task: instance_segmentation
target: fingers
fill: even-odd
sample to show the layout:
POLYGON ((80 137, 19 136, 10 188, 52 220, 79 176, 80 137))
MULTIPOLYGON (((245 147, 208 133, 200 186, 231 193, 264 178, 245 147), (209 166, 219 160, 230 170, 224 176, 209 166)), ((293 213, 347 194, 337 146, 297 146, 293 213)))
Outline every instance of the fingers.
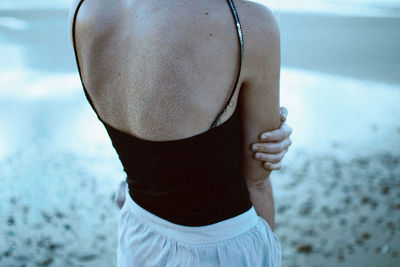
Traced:
POLYGON ((292 128, 285 123, 288 112, 287 108, 281 106, 280 111, 281 121, 281 125, 279 129, 267 132, 262 133, 259 139, 261 142, 252 144, 251 149, 254 153, 253 155, 255 159, 261 161, 264 169, 271 171, 276 170, 280 170, 282 166, 282 161, 289 147, 292 143, 291 139, 289 138, 292 133, 292 128))
POLYGON ((266 161, 263 165, 264 168, 270 171, 276 170, 280 170, 282 166, 282 163, 281 162, 274 164, 267 162, 266 161))
POLYGON ((121 181, 118 187, 118 189, 115 194, 114 201, 118 207, 120 209, 121 209, 123 205, 126 200, 125 192, 126 182, 127 181, 123 181, 125 180, 121 181))
POLYGON ((281 162, 284 156, 287 151, 288 150, 285 150, 277 154, 269 154, 260 152, 254 153, 255 160, 256 159, 262 161, 264 161, 273 164, 281 162))
POLYGON ((262 133, 261 136, 261 141, 282 141, 290 136, 292 132, 292 128, 287 124, 286 123, 282 124, 280 128, 272 131, 262 133))
POLYGON ((280 107, 280 118, 282 123, 285 122, 288 114, 288 111, 286 107, 280 107))
POLYGON ((263 152, 273 154, 278 154, 288 149, 288 148, 292 143, 291 139, 290 138, 286 138, 281 142, 272 142, 260 143, 256 143, 252 145, 251 150, 255 152, 263 152), (256 146, 257 148, 255 149, 252 147, 256 146))

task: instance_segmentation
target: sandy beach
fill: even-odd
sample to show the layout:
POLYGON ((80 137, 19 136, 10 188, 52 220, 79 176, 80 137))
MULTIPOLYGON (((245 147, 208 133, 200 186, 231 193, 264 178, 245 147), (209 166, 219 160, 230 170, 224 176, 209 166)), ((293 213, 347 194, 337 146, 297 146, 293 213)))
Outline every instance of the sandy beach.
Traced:
MULTIPOLYGON (((400 18, 339 17, 313 14, 304 15, 280 12, 278 19, 282 32, 281 104, 289 108, 288 122, 293 128, 293 144, 284 161, 284 169, 271 175, 274 190, 276 214, 276 231, 283 246, 283 267, 304 266, 400 266, 400 52, 400 18)), ((0 266, 115 266, 116 256, 118 209, 113 200, 119 181, 125 178, 121 165, 106 132, 87 102, 80 84, 68 33, 66 10, 0 11, 0 56, 4 63, 0 65, 0 235, 0 266)))

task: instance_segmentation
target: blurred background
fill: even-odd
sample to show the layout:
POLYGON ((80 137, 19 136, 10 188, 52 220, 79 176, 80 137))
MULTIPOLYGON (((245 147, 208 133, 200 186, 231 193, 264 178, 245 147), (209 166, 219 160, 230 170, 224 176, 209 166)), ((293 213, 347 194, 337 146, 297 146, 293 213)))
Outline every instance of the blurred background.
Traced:
MULTIPOLYGON (((276 214, 276 230, 283 246, 283 266, 400 266, 400 9, 400 0, 261 0, 257 1, 271 8, 280 24, 282 47, 281 104, 289 109, 288 123, 293 127, 293 144, 284 161, 284 167, 271 175, 274 190, 276 214)), ((0 266, 114 266, 116 261, 118 209, 112 200, 118 183, 125 178, 121 165, 104 128, 87 102, 80 83, 69 35, 67 22, 70 0, 0 0, 0 9, 0 266)))

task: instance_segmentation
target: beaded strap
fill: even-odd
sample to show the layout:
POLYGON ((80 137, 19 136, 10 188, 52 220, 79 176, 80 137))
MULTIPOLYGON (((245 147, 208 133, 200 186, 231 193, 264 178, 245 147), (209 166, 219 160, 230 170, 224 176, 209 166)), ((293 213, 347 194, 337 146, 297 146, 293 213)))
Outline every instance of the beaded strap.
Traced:
POLYGON ((232 92, 223 110, 218 116, 216 120, 212 124, 211 128, 218 126, 223 115, 226 113, 228 106, 233 106, 233 102, 231 102, 231 101, 233 97, 238 83, 241 71, 242 60, 243 56, 243 51, 244 47, 242 29, 240 21, 235 7, 232 1, 233 0, 227 0, 231 8, 232 13, 234 17, 237 28, 238 35, 239 39, 240 51, 240 58, 238 75, 237 75, 234 87, 233 88, 232 92))

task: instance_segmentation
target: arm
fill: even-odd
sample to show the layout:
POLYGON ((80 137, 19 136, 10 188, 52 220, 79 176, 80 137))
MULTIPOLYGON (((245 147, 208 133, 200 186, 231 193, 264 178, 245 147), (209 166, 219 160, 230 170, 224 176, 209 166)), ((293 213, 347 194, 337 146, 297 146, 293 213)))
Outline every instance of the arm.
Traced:
POLYGON ((260 26, 251 31, 251 35, 256 37, 248 43, 249 76, 246 80, 240 94, 239 101, 241 113, 243 144, 243 153, 242 157, 243 161, 244 173, 251 200, 259 216, 263 217, 273 229, 274 225, 274 204, 272 190, 269 179, 270 171, 265 171, 263 164, 259 161, 254 160, 251 146, 255 140, 259 140, 259 133, 276 129, 280 127, 279 102, 280 55, 280 39, 278 26, 272 14, 267 8, 262 6, 257 11, 257 19, 260 26))
MULTIPOLYGON (((290 138, 292 131, 291 127, 285 123, 288 112, 286 108, 282 107, 280 109, 281 126, 279 129, 259 134, 261 136, 260 140, 252 145, 253 155, 260 154, 260 157, 256 158, 258 160, 263 162, 263 167, 267 170, 279 170, 281 167, 281 161, 292 142, 290 138), (257 145, 257 148, 254 148, 253 145, 257 145)), ((258 214, 265 214, 262 218, 266 218, 270 225, 272 230, 274 230, 275 215, 274 212, 274 201, 272 187, 270 179, 266 179, 264 184, 258 187, 260 190, 252 190, 250 196, 251 203, 262 203, 257 205, 258 214)))
POLYGON ((275 227, 275 217, 274 200, 271 182, 270 179, 266 179, 255 187, 249 187, 250 199, 258 215, 264 218, 268 222, 273 232, 275 227))
POLYGON ((280 108, 281 121, 281 125, 279 129, 267 132, 262 133, 260 134, 261 138, 256 142, 252 144, 251 148, 254 153, 253 154, 254 158, 259 161, 263 162, 263 167, 267 170, 279 170, 282 165, 282 161, 288 149, 292 143, 290 136, 292 132, 292 128, 287 124, 285 123, 288 111, 284 106, 280 108))

